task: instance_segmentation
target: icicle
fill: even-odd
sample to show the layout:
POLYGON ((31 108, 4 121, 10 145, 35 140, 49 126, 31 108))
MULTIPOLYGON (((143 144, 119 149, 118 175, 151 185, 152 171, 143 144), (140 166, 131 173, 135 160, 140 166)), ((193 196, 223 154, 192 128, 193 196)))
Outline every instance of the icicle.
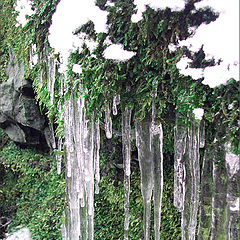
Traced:
POLYGON ((123 146, 122 151, 123 155, 124 175, 124 214, 125 218, 124 223, 124 240, 128 240, 129 220, 129 207, 130 187, 130 170, 131 150, 131 108, 127 107, 124 112, 122 116, 122 144, 123 146))
POLYGON ((184 181, 183 194, 184 204, 182 214, 182 239, 187 239, 194 240, 195 238, 197 222, 197 217, 199 201, 200 179, 199 151, 199 122, 195 121, 191 123, 187 139, 187 158, 185 162, 185 166, 184 167, 186 172, 184 181))
POLYGON ((95 178, 96 182, 95 189, 95 193, 98 194, 99 192, 99 187, 100 175, 99 162, 100 156, 99 158, 100 142, 100 132, 99 121, 98 119, 95 125, 95 136, 96 134, 95 140, 97 140, 93 143, 95 143, 94 150, 94 164, 95 178))
POLYGON ((219 137, 220 133, 223 129, 218 129, 218 134, 219 134, 216 138, 215 145, 215 154, 213 160, 213 188, 212 211, 212 222, 211 235, 211 239, 226 239, 228 230, 228 218, 226 214, 228 210, 227 199, 227 171, 225 161, 226 153, 225 148, 221 142, 221 137, 219 137))
POLYGON ((152 132, 153 136, 152 142, 152 146, 154 166, 154 223, 155 239, 160 239, 160 235, 161 217, 161 206, 162 202, 163 186, 163 134, 162 125, 160 124, 159 126, 155 126, 155 127, 152 132))
POLYGON ((174 134, 174 206, 179 210, 177 211, 182 211, 183 209, 183 184, 185 176, 184 159, 184 155, 186 151, 187 128, 178 124, 179 119, 179 115, 177 113, 176 118, 176 124, 174 134))
POLYGON ((238 223, 240 222, 240 205, 239 201, 240 199, 239 195, 240 189, 239 183, 240 175, 240 160, 239 156, 235 155, 236 154, 230 152, 230 144, 226 144, 226 150, 227 148, 226 157, 226 164, 228 180, 227 193, 227 199, 229 207, 229 220, 228 235, 228 239, 240 239, 240 231, 238 223))
POLYGON ((113 98, 113 106, 112 107, 113 115, 117 115, 117 105, 121 104, 120 103, 120 95, 115 95, 113 98))
POLYGON ((213 160, 215 152, 214 150, 214 146, 206 146, 206 151, 204 155, 202 170, 201 177, 201 197, 200 201, 199 218, 198 235, 198 239, 201 240, 210 239, 211 229, 211 224, 212 216, 211 218, 212 209, 212 205, 213 185, 212 174, 213 160))
POLYGON ((54 57, 51 56, 49 60, 49 69, 48 86, 48 90, 50 93, 50 105, 53 105, 54 93, 55 76, 55 71, 56 73, 55 68, 56 68, 55 63, 54 57))
POLYGON ((112 137, 112 120, 110 114, 109 103, 107 103, 105 107, 105 127, 106 137, 109 139, 113 138, 112 137))
POLYGON ((88 120, 85 119, 84 128, 84 143, 83 141, 84 147, 84 152, 85 172, 86 196, 87 203, 86 208, 86 219, 81 219, 81 223, 83 221, 87 221, 87 239, 93 239, 93 227, 94 207, 93 201, 94 203, 94 171, 93 154, 94 146, 93 142, 94 136, 94 130, 93 132, 94 127, 94 123, 92 121, 92 123, 88 120))
POLYGON ((68 222, 66 222, 66 240, 77 240, 81 239, 92 240, 93 236, 94 198, 94 156, 94 140, 96 136, 95 129, 95 124, 87 119, 84 109, 84 98, 80 98, 76 100, 73 99, 73 95, 71 95, 69 101, 64 103, 64 114, 65 136, 65 142, 67 154, 67 193, 69 205, 66 210, 67 214, 66 215, 68 222))
POLYGON ((60 85, 59 95, 62 97, 64 93, 64 74, 60 73, 59 76, 59 87, 60 85))
POLYGON ((199 147, 202 148, 204 148, 205 144, 205 121, 203 120, 201 120, 200 124, 200 128, 199 132, 200 134, 200 138, 199 136, 200 140, 199 147))
POLYGON ((161 214, 161 208, 163 189, 163 135, 162 124, 161 124, 157 126, 156 123, 156 107, 155 103, 157 95, 157 87, 158 83, 157 83, 156 79, 154 79, 153 84, 153 90, 152 97, 153 95, 152 106, 152 119, 150 133, 150 149, 153 153, 154 173, 153 181, 154 185, 154 225, 155 239, 160 239, 161 214))
POLYGON ((41 68, 38 73, 38 87, 41 89, 43 85, 43 71, 41 68))
POLYGON ((61 137, 58 141, 58 148, 59 154, 58 152, 56 156, 57 168, 57 174, 61 174, 61 168, 62 154, 61 155, 62 147, 62 139, 61 137))
POLYGON ((151 122, 147 121, 141 121, 143 122, 138 122, 135 124, 136 134, 136 143, 138 150, 138 157, 140 166, 141 176, 141 189, 143 200, 143 206, 144 210, 143 217, 144 239, 149 240, 150 238, 150 227, 151 205, 151 201, 153 186, 153 176, 154 170, 153 155, 151 151, 150 150, 150 132, 151 122))

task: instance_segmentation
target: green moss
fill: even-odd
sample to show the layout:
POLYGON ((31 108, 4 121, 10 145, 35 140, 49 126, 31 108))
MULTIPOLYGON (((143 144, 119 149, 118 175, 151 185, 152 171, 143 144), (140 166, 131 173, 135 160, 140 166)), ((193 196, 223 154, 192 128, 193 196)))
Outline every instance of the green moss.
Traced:
POLYGON ((30 228, 33 238, 37 240, 50 239, 61 239, 60 229, 61 223, 61 219, 64 208, 64 200, 65 182, 63 174, 57 176, 55 159, 47 154, 37 152, 33 149, 22 149, 11 142, 9 142, 4 147, 0 153, 0 163, 4 168, 4 177, 0 194, 1 198, 1 215, 9 217, 12 219, 9 230, 13 232, 16 226, 27 226, 30 228))

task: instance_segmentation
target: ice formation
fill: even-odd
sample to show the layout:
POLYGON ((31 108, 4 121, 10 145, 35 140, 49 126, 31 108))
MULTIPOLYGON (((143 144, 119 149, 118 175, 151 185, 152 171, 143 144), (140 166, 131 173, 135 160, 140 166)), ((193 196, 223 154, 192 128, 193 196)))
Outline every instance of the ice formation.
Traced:
POLYGON ((127 107, 124 112, 122 116, 122 152, 123 156, 124 174, 124 240, 128 240, 129 222, 129 207, 130 187, 130 173, 131 153, 131 108, 127 107))
POLYGON ((200 182, 199 146, 199 127, 200 123, 196 121, 191 122, 191 125, 189 129, 185 126, 179 125, 179 115, 177 114, 175 135, 175 139, 174 144, 175 144, 174 167, 174 204, 182 214, 182 239, 190 239, 194 240, 196 232, 199 200, 200 182))
POLYGON ((218 136, 217 137, 215 143, 215 153, 213 159, 213 191, 212 204, 212 208, 211 239, 216 239, 223 238, 220 236, 227 236, 227 232, 228 230, 226 226, 228 220, 227 217, 228 206, 227 201, 227 172, 225 164, 225 150, 218 136), (221 211, 218 210, 221 209, 221 211))
POLYGON ((154 195, 154 220, 155 238, 159 239, 160 234, 161 212, 161 206, 163 186, 163 154, 162 150, 163 140, 163 133, 161 124, 153 126, 151 121, 147 120, 140 122, 136 122, 135 126, 136 132, 136 143, 138 150, 138 155, 140 167, 141 175, 141 191, 143 199, 143 206, 144 210, 143 217, 144 239, 146 240, 150 239, 150 227, 151 207, 151 203, 152 195, 154 195))
POLYGON ((112 137, 112 121, 111 114, 110 110, 109 103, 106 103, 105 108, 105 127, 106 137, 109 139, 113 138, 112 137))
POLYGON ((84 108, 84 100, 81 96, 75 100, 72 94, 69 100, 64 103, 64 116, 65 138, 65 142, 67 157, 67 172, 66 176, 67 186, 67 200, 69 204, 65 211, 66 218, 69 220, 66 223, 66 239, 72 240, 85 239, 93 239, 94 225, 93 226, 94 210, 94 175, 96 180, 96 191, 98 191, 98 183, 100 178, 99 171, 99 156, 100 140, 99 123, 92 120, 94 119, 87 119, 84 108))
POLYGON ((187 134, 187 130, 185 126, 177 123, 179 121, 179 117, 177 114, 176 121, 177 125, 176 123, 174 134, 174 152, 175 150, 174 157, 174 206, 180 211, 184 210, 183 209, 183 190, 184 192, 183 186, 184 180, 186 176, 185 177, 186 174, 184 166, 184 157, 186 152, 187 134))
POLYGON ((150 225, 151 207, 151 203, 152 193, 154 185, 153 178, 154 170, 153 155, 150 149, 150 134, 151 122, 149 121, 143 121, 141 122, 136 122, 135 126, 136 132, 136 143, 138 150, 138 157, 140 166, 141 176, 141 190, 143 201, 143 206, 144 210, 143 217, 144 239, 146 240, 150 239, 150 225))
POLYGON ((211 228, 212 216, 211 218, 212 206, 213 185, 212 181, 213 165, 213 158, 215 153, 215 149, 214 146, 209 145, 211 146, 206 146, 206 149, 204 155, 202 168, 201 173, 201 191, 200 202, 199 215, 198 236, 199 239, 210 239, 211 228))
POLYGON ((48 76, 48 90, 50 93, 50 105, 53 105, 54 93, 55 76, 56 72, 56 64, 54 58, 54 56, 50 56, 49 58, 48 71, 49 69, 48 76))
POLYGON ((112 110, 113 114, 113 115, 117 115, 117 105, 121 104, 120 103, 120 95, 115 95, 113 98, 112 110))

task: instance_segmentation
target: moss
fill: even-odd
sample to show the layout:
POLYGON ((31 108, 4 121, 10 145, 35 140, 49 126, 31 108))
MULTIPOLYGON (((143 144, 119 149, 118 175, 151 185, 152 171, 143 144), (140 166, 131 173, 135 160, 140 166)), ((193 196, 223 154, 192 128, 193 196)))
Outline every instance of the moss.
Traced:
POLYGON ((55 159, 48 154, 40 152, 33 149, 22 149, 9 141, 0 152, 0 165, 4 167, 4 176, 2 180, 2 185, 0 195, 3 200, 0 204, 1 216, 6 216, 12 219, 12 220, 9 226, 9 231, 14 231, 15 227, 19 226, 27 226, 30 228, 33 238, 37 240, 48 239, 61 239, 60 229, 61 223, 61 219, 64 208, 64 200, 65 182, 63 174, 57 176, 55 159))

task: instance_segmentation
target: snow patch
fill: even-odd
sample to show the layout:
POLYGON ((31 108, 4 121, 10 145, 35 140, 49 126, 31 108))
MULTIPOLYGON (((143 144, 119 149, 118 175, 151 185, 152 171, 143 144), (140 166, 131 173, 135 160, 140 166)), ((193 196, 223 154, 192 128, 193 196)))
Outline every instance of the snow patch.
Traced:
POLYGON ((31 8, 31 1, 27 0, 17 0, 17 4, 14 11, 19 12, 19 16, 18 14, 16 21, 17 19, 18 23, 22 25, 22 26, 26 25, 26 24, 28 21, 26 17, 26 16, 30 16, 34 14, 35 13, 31 8))
POLYGON ((136 53, 131 51, 127 51, 123 49, 122 45, 118 44, 113 44, 106 48, 106 50, 104 52, 104 57, 108 59, 116 60, 121 61, 126 61, 133 57, 136 53))
POLYGON ((208 67, 204 70, 186 68, 186 66, 181 61, 177 66, 182 74, 192 76, 194 80, 203 75, 204 79, 203 84, 207 84, 211 87, 215 87, 226 83, 229 79, 233 78, 239 82, 239 10, 239 1, 231 0, 227 2, 223 0, 216 1, 210 0, 205 0, 195 4, 197 11, 201 8, 209 6, 216 12, 220 13, 219 17, 216 21, 209 24, 203 24, 197 29, 193 37, 179 43, 180 46, 187 46, 192 51, 198 51, 203 44, 203 50, 205 51, 207 59, 215 58, 217 60, 222 59, 222 62, 218 65, 212 67, 208 67))
POLYGON ((156 11, 160 9, 170 8, 174 11, 178 11, 183 9, 185 5, 185 1, 183 0, 170 0, 166 1, 160 0, 162 1, 150 0, 135 0, 134 3, 137 7, 138 10, 136 14, 133 14, 131 19, 133 23, 134 22, 137 22, 141 20, 142 18, 142 14, 146 9, 146 5, 148 5, 156 11))
POLYGON ((204 109, 200 108, 195 108, 193 111, 193 113, 195 117, 195 119, 201 120, 204 114, 204 109))

